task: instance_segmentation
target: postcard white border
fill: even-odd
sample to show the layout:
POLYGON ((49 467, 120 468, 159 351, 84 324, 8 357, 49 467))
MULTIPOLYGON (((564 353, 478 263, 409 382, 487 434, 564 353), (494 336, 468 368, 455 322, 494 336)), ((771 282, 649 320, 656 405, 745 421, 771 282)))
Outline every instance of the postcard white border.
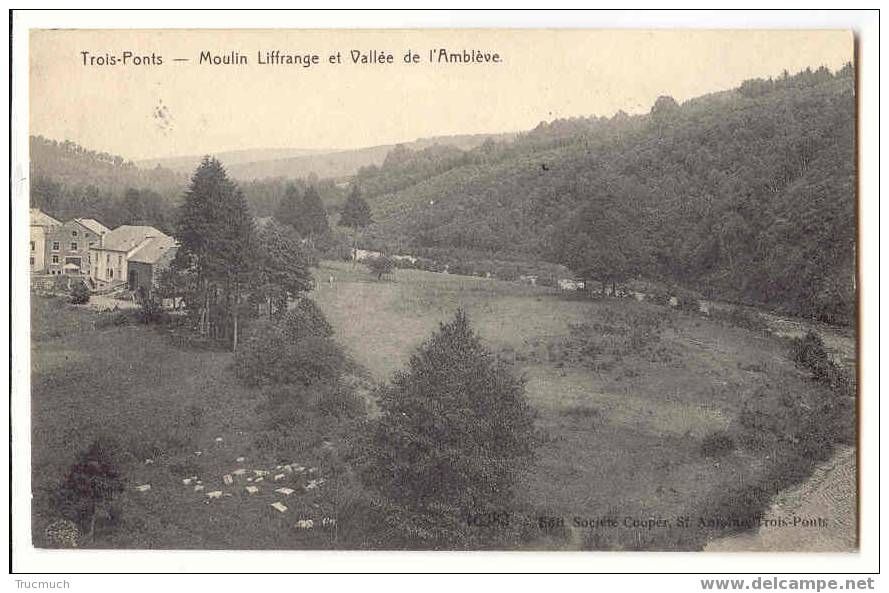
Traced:
MULTIPOLYGON (((14 90, 11 133, 12 171, 11 242, 3 247, 11 250, 11 303, 13 482, 12 518, 13 570, 17 572, 381 572, 652 572, 861 573, 877 571, 878 500, 878 346, 879 292, 878 122, 879 38, 878 20, 874 12, 836 11, 791 12, 766 10, 739 13, 726 11, 576 12, 505 12, 497 11, 295 12, 87 11, 16 12, 13 16, 12 82, 14 90), (525 28, 826 28, 855 30, 858 45, 860 178, 861 328, 861 551, 855 554, 578 553, 569 552, 547 553, 302 552, 48 551, 30 547, 29 306, 28 274, 24 251, 28 211, 28 28, 73 28, 525 28)), ((138 591, 155 589, 157 580, 119 578, 104 584, 138 591)), ((224 590, 249 584, 249 579, 234 577, 225 580, 224 590)), ((638 577, 667 591, 661 576, 638 577)), ((436 583, 426 581, 423 587, 437 589, 436 583)))

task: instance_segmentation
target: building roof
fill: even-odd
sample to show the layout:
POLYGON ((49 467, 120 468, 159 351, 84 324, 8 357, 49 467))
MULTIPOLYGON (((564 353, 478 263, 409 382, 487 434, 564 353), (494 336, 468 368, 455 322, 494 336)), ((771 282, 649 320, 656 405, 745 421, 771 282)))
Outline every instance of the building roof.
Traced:
POLYGON ((104 235, 111 231, 109 229, 95 219, 87 218, 75 218, 74 220, 91 231, 100 236, 104 235))
POLYGON ((155 237, 167 237, 165 234, 153 227, 149 226, 123 225, 107 233, 103 237, 101 249, 124 252, 128 252, 137 247, 147 239, 155 237))
POLYGON ((155 264, 176 249, 176 241, 171 237, 165 235, 160 237, 152 237, 145 241, 128 257, 128 261, 150 264, 155 264))
POLYGON ((61 225, 61 223, 57 220, 36 208, 30 208, 30 226, 41 226, 48 227, 61 225))

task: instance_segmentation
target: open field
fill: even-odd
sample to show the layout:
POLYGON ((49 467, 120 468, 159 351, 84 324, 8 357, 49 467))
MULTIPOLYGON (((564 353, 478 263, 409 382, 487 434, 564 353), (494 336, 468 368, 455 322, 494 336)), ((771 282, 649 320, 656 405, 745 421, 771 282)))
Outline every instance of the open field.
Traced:
MULTIPOLYGON (((794 463, 793 480, 804 481, 822 459, 788 457, 807 409, 818 409, 830 395, 793 364, 781 339, 630 299, 589 300, 554 290, 479 278, 398 269, 390 281, 375 282, 362 265, 324 262, 316 273, 319 280, 314 297, 336 330, 336 338, 376 383, 386 381, 441 322, 462 306, 491 350, 524 378, 545 441, 519 490, 523 505, 535 517, 563 518, 565 527, 550 522, 529 548, 698 549, 733 529, 698 525, 699 518, 715 519, 752 512, 745 500, 749 489, 787 488, 787 480, 774 478, 794 463), (787 419, 785 437, 743 422, 751 412, 787 419), (618 518, 616 529, 572 525, 575 519, 618 518), (714 435, 728 438, 731 446, 713 447, 714 435), (660 525, 639 527, 633 521, 658 521, 660 525), (681 517, 688 517, 693 526, 681 527, 681 517)), ((349 529, 348 493, 340 493, 335 451, 342 445, 343 427, 312 415, 290 432, 274 429, 262 390, 243 387, 232 373, 230 352, 174 348, 167 329, 102 323, 111 314, 73 308, 61 299, 32 299, 32 449, 35 541, 40 546, 43 528, 55 518, 47 502, 68 468, 98 435, 110 435, 118 442, 125 489, 120 498, 120 525, 97 533, 94 546, 165 548, 337 548, 340 535, 349 529), (308 490, 309 473, 285 472, 276 466, 292 463, 311 468, 328 483, 308 490), (285 473, 280 482, 246 483, 255 470, 285 473), (298 519, 311 519, 319 526, 324 519, 338 519, 337 528, 295 529, 298 519), (227 485, 222 477, 239 469, 246 471, 227 485), (210 500, 205 493, 215 489, 230 495, 210 500), (275 500, 288 506, 284 514, 269 507, 275 500), (273 491, 282 485, 295 490, 287 496, 273 491), (248 484, 260 488, 256 495, 246 492, 248 484), (136 488, 150 483, 147 493, 136 488)), ((818 512, 845 513, 847 509, 822 505, 818 512)))
MULTIPOLYGON (((606 516, 659 517, 672 522, 672 529, 604 534, 605 545, 645 547, 663 545, 664 538, 697 546, 701 533, 676 528, 676 517, 726 513, 718 501, 766 479, 783 459, 780 451, 738 447, 717 458, 702 454, 702 444, 708 435, 742 433, 738 417, 753 399, 759 411, 782 414, 791 406, 813 406, 827 394, 792 363, 783 340, 630 299, 590 301, 558 291, 479 278, 399 270, 391 282, 373 282, 361 266, 325 262, 318 277, 336 277, 333 285, 321 281, 315 297, 354 357, 382 381, 405 364, 414 349, 459 306, 465 309, 490 348, 508 361, 526 378, 528 397, 539 413, 538 424, 550 437, 528 475, 527 494, 530 503, 541 512, 565 518, 606 516), (630 322, 640 315, 663 318, 656 351, 628 352, 597 365, 571 356, 571 327, 628 310, 630 322)), ((573 532, 575 539, 597 535, 573 532)), ((835 509, 842 516, 849 510, 835 509)))

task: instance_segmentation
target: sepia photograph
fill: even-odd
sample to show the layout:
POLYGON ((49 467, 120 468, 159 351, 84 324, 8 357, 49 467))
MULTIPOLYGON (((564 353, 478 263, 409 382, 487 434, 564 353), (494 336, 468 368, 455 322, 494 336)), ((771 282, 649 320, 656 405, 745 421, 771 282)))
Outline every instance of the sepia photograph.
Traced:
POLYGON ((33 548, 59 550, 238 550, 858 553, 859 539, 859 274, 856 39, 843 29, 33 29, 27 30, 29 267, 29 423, 30 537, 33 548))

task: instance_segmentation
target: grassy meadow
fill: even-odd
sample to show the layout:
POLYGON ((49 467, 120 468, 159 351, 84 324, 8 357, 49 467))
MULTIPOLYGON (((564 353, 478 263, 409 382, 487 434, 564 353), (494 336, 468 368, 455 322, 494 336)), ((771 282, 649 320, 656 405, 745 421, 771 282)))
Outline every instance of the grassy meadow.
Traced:
MULTIPOLYGON (((734 529, 698 523, 699 518, 726 518, 762 509, 778 490, 805 479, 821 459, 799 443, 813 416, 833 396, 790 360, 785 339, 631 299, 593 300, 551 289, 480 278, 399 269, 388 281, 376 282, 362 265, 322 261, 313 296, 335 329, 337 339, 356 364, 352 382, 367 399, 373 415, 373 386, 389 379, 438 325, 462 306, 488 347, 526 381, 527 394, 544 440, 519 489, 524 518, 540 529, 526 544, 527 549, 696 549, 734 529), (617 529, 574 525, 574 519, 618 518, 617 529), (539 527, 538 517, 563 518, 539 527)), ((43 529, 55 519, 49 500, 68 468, 98 435, 110 436, 119 444, 119 463, 125 484, 117 527, 97 531, 91 546, 145 548, 325 548, 354 546, 363 519, 355 513, 346 469, 337 453, 360 426, 309 414, 293 429, 280 429, 262 389, 242 387, 233 374, 231 352, 177 347, 170 328, 108 323, 111 314, 73 308, 63 298, 32 297, 32 450, 35 544, 44 546, 43 529), (313 519, 315 529, 297 529, 299 519, 313 519), (305 472, 282 470, 287 463, 305 467, 305 472), (289 507, 284 514, 269 506, 277 501, 289 507), (215 500, 205 495, 215 489, 226 493, 215 500), (325 480, 318 488, 308 486, 318 476, 325 480), (278 487, 293 488, 293 494, 276 493, 278 487)))
MULTIPOLYGON (((738 518, 749 516, 747 488, 766 490, 814 470, 814 460, 789 458, 786 446, 775 435, 719 455, 710 454, 706 445, 716 434, 748 439, 750 430, 741 426, 742 410, 784 418, 800 408, 815 409, 832 396, 790 360, 786 340, 633 299, 593 300, 559 290, 479 278, 400 269, 389 282, 374 282, 360 265, 326 262, 322 266, 316 299, 351 354, 381 382, 402 366, 433 329, 460 307, 468 312, 474 326, 494 352, 526 379, 527 396, 538 413, 538 425, 548 437, 528 475, 523 495, 540 516, 563 517, 566 529, 564 546, 653 548, 698 547, 702 542, 732 531, 731 527, 699 528, 698 518, 731 520, 736 501, 738 518), (667 528, 599 530, 572 526, 573 518, 591 519, 614 515, 639 519, 661 518, 671 523, 667 528), (675 518, 688 516, 695 525, 680 529, 675 518), (795 470, 784 475, 782 465, 793 463, 795 470), (633 334, 634 324, 650 328, 633 334)), ((763 490, 757 497, 775 494, 763 490)))

